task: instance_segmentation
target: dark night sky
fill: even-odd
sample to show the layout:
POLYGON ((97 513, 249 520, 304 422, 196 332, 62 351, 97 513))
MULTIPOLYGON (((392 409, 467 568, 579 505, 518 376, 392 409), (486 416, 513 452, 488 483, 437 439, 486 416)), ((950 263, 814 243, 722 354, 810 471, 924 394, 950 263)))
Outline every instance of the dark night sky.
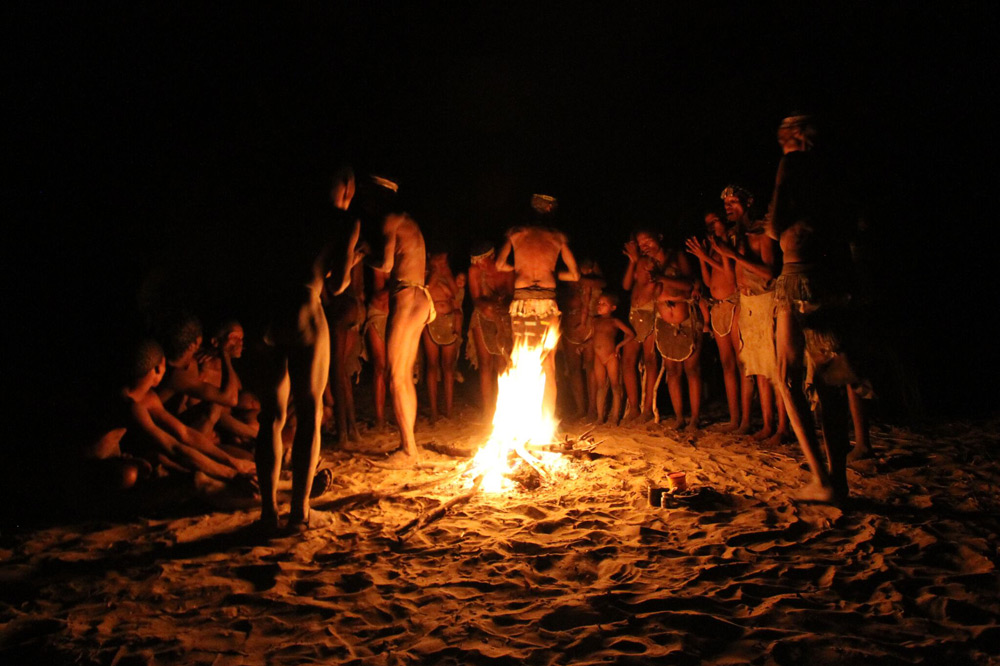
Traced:
POLYGON ((613 277, 621 273, 620 247, 631 227, 655 226, 675 240, 697 229, 697 215, 729 180, 748 183, 765 206, 779 156, 774 134, 779 119, 796 107, 822 112, 872 230, 893 335, 914 355, 926 400, 955 413, 992 406, 996 349, 972 304, 996 301, 993 246, 987 243, 999 171, 994 160, 997 10, 985 2, 918 8, 911 3, 838 3, 604 4, 568 12, 508 3, 445 3, 396 9, 377 3, 351 5, 303 2, 268 10, 244 5, 207 9, 199 3, 129 4, 100 8, 87 3, 32 3, 3 9, 9 53, 3 98, 9 203, 5 298, 29 344, 28 386, 45 385, 47 362, 72 384, 77 364, 98 363, 109 332, 130 326, 127 312, 143 274, 155 263, 201 286, 203 304, 235 289, 237 304, 261 287, 255 265, 290 204, 339 160, 390 173, 402 182, 401 194, 431 240, 447 240, 461 256, 476 238, 498 239, 534 190, 559 195, 562 222, 579 254, 595 255, 613 277))

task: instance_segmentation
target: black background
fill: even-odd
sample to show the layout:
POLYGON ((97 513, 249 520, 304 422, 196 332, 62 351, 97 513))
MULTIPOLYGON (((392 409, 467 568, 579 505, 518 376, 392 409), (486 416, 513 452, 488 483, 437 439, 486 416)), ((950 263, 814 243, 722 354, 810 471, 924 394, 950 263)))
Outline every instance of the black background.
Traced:
POLYGON ((431 242, 444 242, 461 258, 475 239, 499 241, 505 228, 523 216, 532 191, 558 195, 561 221, 578 256, 594 256, 616 281, 625 265, 620 246, 635 226, 659 227, 673 243, 699 230, 699 214, 731 180, 747 184, 765 207, 779 158, 774 129, 795 108, 819 112, 826 121, 826 138, 854 183, 884 296, 881 325, 917 374, 927 415, 970 416, 996 410, 997 257, 993 238, 997 185, 995 88, 997 13, 987 2, 916 7, 910 3, 604 4, 563 8, 505 3, 359 4, 298 2, 267 9, 241 4, 8 5, 3 11, 8 52, 5 69, 5 244, 6 374, 15 391, 11 420, 34 430, 65 426, 66 403, 81 404, 110 348, 135 326, 135 296, 151 274, 165 275, 176 296, 202 312, 245 308, 266 285, 261 267, 268 243, 341 160, 398 178, 403 199, 431 242))

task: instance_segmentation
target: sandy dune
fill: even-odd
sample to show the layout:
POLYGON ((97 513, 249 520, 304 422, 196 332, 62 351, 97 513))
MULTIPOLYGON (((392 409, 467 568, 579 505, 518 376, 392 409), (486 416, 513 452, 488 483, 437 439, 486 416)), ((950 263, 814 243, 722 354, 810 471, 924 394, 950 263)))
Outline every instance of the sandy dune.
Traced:
MULTIPOLYGON (((763 448, 748 439, 705 432, 694 443, 658 426, 594 429, 597 458, 572 460, 568 476, 534 491, 495 496, 480 494, 399 540, 395 532, 422 513, 463 492, 454 458, 428 451, 427 459, 445 463, 440 469, 403 472, 371 466, 367 455, 326 450, 323 458, 338 471, 335 488, 314 503, 337 518, 335 527, 317 529, 300 537, 261 542, 248 530, 254 510, 211 510, 200 515, 67 525, 3 537, 0 576, 0 663, 6 664, 455 664, 977 664, 1000 663, 1000 600, 997 569, 1000 492, 997 424, 945 424, 919 432, 882 428, 873 433, 879 458, 856 466, 850 476, 855 500, 844 509, 790 503, 787 493, 807 478, 795 447, 763 448), (645 485, 681 469, 701 495, 675 508, 650 508, 645 485)), ((472 450, 486 431, 468 417, 421 428, 417 439, 472 450)), ((369 435, 368 443, 389 445, 394 435, 369 435)), ((567 424, 565 432, 576 435, 587 427, 567 424)))

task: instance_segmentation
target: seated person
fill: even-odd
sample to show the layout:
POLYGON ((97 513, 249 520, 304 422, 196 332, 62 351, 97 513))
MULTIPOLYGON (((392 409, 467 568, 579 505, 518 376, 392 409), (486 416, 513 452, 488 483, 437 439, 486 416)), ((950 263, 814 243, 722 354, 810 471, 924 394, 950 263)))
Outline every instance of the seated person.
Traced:
POLYGON ((166 410, 154 389, 162 381, 166 366, 163 350, 156 341, 146 340, 136 346, 129 359, 129 366, 103 433, 85 452, 87 459, 107 461, 119 489, 134 486, 141 476, 147 475, 155 469, 161 474, 176 472, 199 474, 247 492, 256 487, 255 467, 251 462, 232 458, 196 431, 186 426, 166 410))
POLYGON ((166 359, 166 372, 156 391, 160 400, 170 413, 180 418, 203 434, 214 436, 212 428, 222 407, 230 408, 237 407, 240 385, 232 366, 229 352, 223 348, 218 352, 221 365, 220 385, 215 385, 202 379, 195 356, 202 342, 202 328, 198 318, 188 313, 183 313, 168 325, 161 338, 166 359), (196 405, 195 401, 206 404, 196 405))
MULTIPOLYGON (((245 390, 237 374, 233 372, 230 380, 236 384, 238 392, 238 401, 236 407, 230 407, 219 404, 214 406, 206 416, 200 430, 207 435, 213 426, 225 446, 234 444, 243 448, 232 447, 229 452, 235 455, 242 455, 248 447, 252 447, 258 432, 257 415, 260 409, 259 400, 251 393, 245 390)), ((205 382, 221 389, 223 382, 224 363, 223 358, 227 353, 230 359, 238 359, 242 357, 244 341, 244 332, 240 323, 234 319, 228 319, 221 324, 207 346, 203 347, 198 354, 199 377, 205 382)), ((189 402, 195 402, 197 398, 192 398, 189 402)))

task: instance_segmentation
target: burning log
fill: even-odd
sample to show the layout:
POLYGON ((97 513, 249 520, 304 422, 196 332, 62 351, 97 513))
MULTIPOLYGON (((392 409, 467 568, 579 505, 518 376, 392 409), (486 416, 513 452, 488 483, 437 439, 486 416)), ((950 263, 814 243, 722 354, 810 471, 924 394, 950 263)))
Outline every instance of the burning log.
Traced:
POLYGON ((449 509, 468 501, 478 493, 484 477, 480 475, 474 480, 473 487, 464 493, 453 498, 441 505, 429 511, 425 511, 396 531, 395 538, 396 542, 401 542, 406 535, 412 531, 418 531, 427 525, 441 518, 449 509))

